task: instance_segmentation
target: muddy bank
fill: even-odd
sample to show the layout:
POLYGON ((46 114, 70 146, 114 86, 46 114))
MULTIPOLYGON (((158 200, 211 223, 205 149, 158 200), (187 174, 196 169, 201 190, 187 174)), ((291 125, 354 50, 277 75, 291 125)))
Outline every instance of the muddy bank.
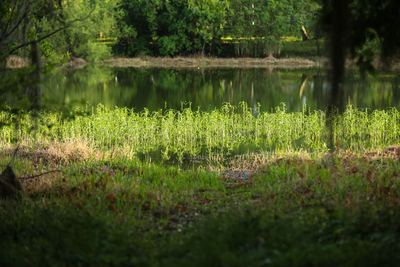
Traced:
POLYGON ((114 57, 105 62, 106 65, 114 67, 135 67, 139 68, 154 67, 177 68, 220 68, 224 67, 229 68, 283 68, 287 69, 300 68, 309 68, 322 66, 322 63, 308 59, 302 58, 287 58, 283 59, 267 58, 221 58, 199 57, 178 57, 172 58, 150 57, 140 57, 130 58, 114 57))

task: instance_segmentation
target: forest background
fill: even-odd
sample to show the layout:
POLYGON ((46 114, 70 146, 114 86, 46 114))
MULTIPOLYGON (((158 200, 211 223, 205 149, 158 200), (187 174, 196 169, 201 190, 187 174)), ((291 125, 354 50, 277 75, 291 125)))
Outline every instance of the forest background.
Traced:
MULTIPOLYGON (((387 60, 399 55, 400 25, 400 2, 393 0, 241 0, 34 0, 0 1, 0 105, 7 91, 23 102, 25 93, 31 102, 21 103, 22 109, 0 106, 1 152, 0 197, 0 230, 0 257, 0 266, 63 265, 99 265, 222 266, 295 265, 299 266, 352 265, 396 265, 400 260, 399 224, 400 212, 399 111, 395 108, 388 110, 363 110, 350 107, 341 115, 335 110, 345 103, 344 78, 346 62, 349 56, 366 68, 376 54, 387 60), (68 61, 101 62, 112 56, 137 57, 155 56, 285 57, 280 48, 287 43, 319 43, 320 31, 326 33, 321 39, 331 60, 329 100, 327 111, 286 113, 284 106, 271 114, 243 105, 236 107, 225 105, 208 113, 191 109, 137 112, 123 107, 56 111, 46 110, 41 100, 42 73, 68 61), (31 59, 30 67, 14 70, 6 69, 6 59, 31 59), (276 154, 241 154, 260 147, 277 150, 276 154), (150 158, 153 151, 162 153, 163 160, 156 164, 150 158), (176 163, 194 162, 204 159, 204 166, 183 166, 176 163), (41 68, 42 59, 47 68, 41 68)), ((112 75, 112 82, 121 81, 112 75)))
POLYGON ((224 57, 255 57, 280 56, 282 41, 302 40, 302 26, 309 31, 310 35, 303 38, 320 37, 316 21, 320 5, 317 1, 303 0, 299 1, 291 0, 173 0, 166 1, 156 0, 112 0, 102 1, 98 0, 86 1, 75 0, 63 1, 31 1, 20 0, 15 2, 7 1, 0 4, 1 23, 0 58, 4 61, 9 55, 17 53, 23 57, 29 57, 29 51, 20 47, 27 47, 33 42, 38 41, 42 53, 48 64, 57 64, 67 62, 71 57, 79 57, 91 62, 104 60, 114 55, 131 57, 136 56, 161 56, 165 57, 176 56, 201 55, 224 57))

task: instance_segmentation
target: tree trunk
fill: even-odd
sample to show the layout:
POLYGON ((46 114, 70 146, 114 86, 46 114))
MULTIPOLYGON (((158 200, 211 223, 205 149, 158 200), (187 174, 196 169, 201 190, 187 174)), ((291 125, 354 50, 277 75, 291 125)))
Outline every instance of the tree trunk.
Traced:
POLYGON ((337 0, 333 2, 331 33, 331 39, 330 56, 332 69, 331 74, 331 92, 327 117, 327 125, 329 133, 328 146, 329 150, 335 151, 335 147, 334 138, 336 113, 343 110, 343 102, 344 92, 343 83, 345 70, 346 42, 347 38, 349 10, 348 5, 348 0, 337 0))
POLYGON ((268 50, 268 55, 267 59, 274 60, 275 58, 273 55, 273 50, 269 49, 271 50, 268 50))
POLYGON ((31 73, 31 77, 32 83, 28 88, 28 97, 31 102, 31 106, 32 110, 36 111, 40 109, 41 107, 41 99, 42 95, 41 86, 41 59, 40 50, 37 42, 34 42, 31 46, 31 55, 30 53, 32 67, 33 69, 31 73))

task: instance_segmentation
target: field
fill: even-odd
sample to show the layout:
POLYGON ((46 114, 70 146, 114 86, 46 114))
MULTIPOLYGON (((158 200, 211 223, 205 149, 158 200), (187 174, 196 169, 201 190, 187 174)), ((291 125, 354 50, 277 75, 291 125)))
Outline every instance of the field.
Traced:
POLYGON ((101 106, 66 113, 48 112, 38 114, 1 112, 0 119, 2 123, 0 164, 4 167, 10 162, 25 191, 14 199, 0 199, 0 262, 1 266, 18 265, 86 265, 226 266, 349 265, 391 265, 399 262, 400 220, 400 156, 399 113, 396 109, 376 111, 360 110, 350 106, 335 120, 336 153, 329 153, 326 146, 325 112, 306 110, 296 113, 287 113, 283 104, 271 113, 242 106, 225 105, 210 112, 189 109, 139 113, 125 108, 107 109, 101 106))

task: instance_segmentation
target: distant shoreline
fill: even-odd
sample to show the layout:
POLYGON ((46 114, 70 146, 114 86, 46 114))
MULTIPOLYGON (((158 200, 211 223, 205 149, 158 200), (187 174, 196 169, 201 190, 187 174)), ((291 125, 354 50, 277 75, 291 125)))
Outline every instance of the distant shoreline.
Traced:
MULTIPOLYGON (((124 68, 126 67, 143 68, 189 68, 193 69, 214 68, 254 68, 277 69, 296 69, 319 68, 329 68, 329 59, 325 57, 312 57, 308 58, 304 57, 272 58, 230 58, 208 57, 195 56, 167 58, 169 57, 157 57, 143 56, 141 57, 112 57, 109 59, 95 63, 91 63, 79 58, 73 58, 67 63, 63 64, 63 67, 74 68, 82 68, 89 64, 101 65, 124 68)), ((400 71, 400 58, 395 58, 389 59, 390 63, 386 62, 377 57, 372 62, 374 69, 380 71, 400 71)), ((12 54, 7 60, 6 68, 11 69, 28 67, 30 64, 29 58, 23 58, 12 54)), ((357 69, 356 63, 356 59, 346 59, 346 69, 357 69)))
MULTIPOLYGON (((245 68, 255 68, 278 69, 294 69, 317 68, 329 68, 329 59, 325 57, 313 57, 309 58, 305 57, 273 58, 229 58, 207 57, 194 56, 190 57, 175 57, 171 58, 163 57, 153 57, 145 56, 143 57, 135 57, 131 58, 125 57, 113 57, 103 62, 103 64, 112 67, 160 68, 245 68)), ((400 71, 400 58, 395 58, 389 59, 390 63, 386 62, 378 57, 376 57, 372 62, 373 67, 379 71, 400 71)), ((357 59, 346 59, 346 68, 349 70, 359 69, 356 63, 357 59)))
POLYGON ((234 58, 200 57, 176 57, 172 58, 154 57, 149 57, 136 57, 132 58, 120 57, 114 57, 104 62, 106 65, 114 67, 125 67, 148 68, 160 67, 169 68, 280 68, 285 69, 308 68, 321 67, 327 59, 321 58, 319 62, 304 58, 284 58, 280 59, 276 58, 234 58))

